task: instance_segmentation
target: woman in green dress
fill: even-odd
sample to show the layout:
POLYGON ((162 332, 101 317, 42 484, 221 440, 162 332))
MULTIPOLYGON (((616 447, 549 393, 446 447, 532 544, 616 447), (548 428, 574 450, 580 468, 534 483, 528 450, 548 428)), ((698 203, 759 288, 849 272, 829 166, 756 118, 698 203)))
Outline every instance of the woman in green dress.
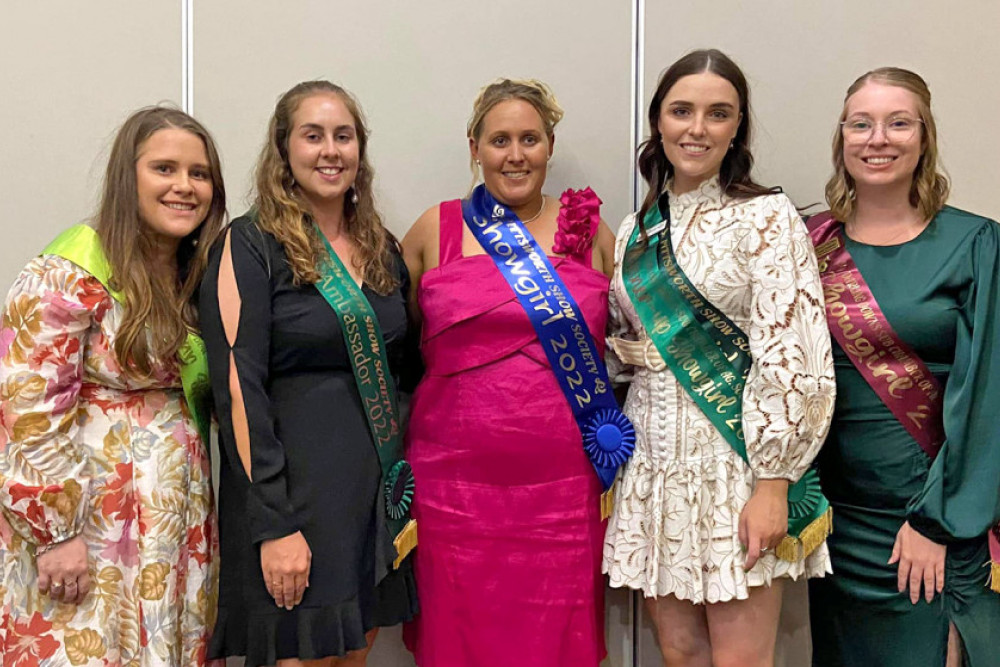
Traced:
POLYGON ((991 220, 945 205, 950 185, 937 166, 936 130, 926 83, 914 72, 884 67, 865 74, 849 88, 834 141, 834 174, 825 190, 831 211, 809 220, 823 275, 825 301, 832 330, 838 394, 832 429, 819 459, 824 490, 834 508, 834 532, 829 542, 835 576, 810 581, 813 666, 939 667, 947 664, 991 667, 1000 664, 995 641, 1000 639, 1000 597, 988 587, 989 533, 1000 515, 1000 285, 1000 226, 991 220))

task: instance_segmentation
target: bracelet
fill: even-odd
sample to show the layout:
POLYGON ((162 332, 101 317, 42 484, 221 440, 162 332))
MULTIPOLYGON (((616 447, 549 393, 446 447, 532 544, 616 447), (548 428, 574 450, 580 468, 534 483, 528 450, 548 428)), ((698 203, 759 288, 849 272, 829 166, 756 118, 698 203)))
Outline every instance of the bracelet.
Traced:
POLYGON ((36 548, 36 559, 40 556, 52 550, 69 540, 63 540, 58 542, 53 542, 46 545, 38 545, 36 548))

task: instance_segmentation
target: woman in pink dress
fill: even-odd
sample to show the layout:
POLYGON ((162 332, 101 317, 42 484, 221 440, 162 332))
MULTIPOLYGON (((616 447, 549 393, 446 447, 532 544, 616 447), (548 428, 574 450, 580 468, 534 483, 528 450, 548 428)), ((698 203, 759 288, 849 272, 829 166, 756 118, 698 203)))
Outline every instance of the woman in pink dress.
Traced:
MULTIPOLYGON (((422 351, 428 369, 414 396, 408 434, 408 455, 418 484, 413 513, 419 525, 419 545, 414 563, 422 614, 406 629, 406 640, 420 667, 596 666, 605 654, 603 584, 599 569, 604 528, 600 508, 601 484, 584 451, 580 431, 528 316, 495 264, 463 221, 462 202, 454 200, 432 207, 419 218, 402 243, 413 281, 412 304, 423 318, 422 351)), ((591 190, 568 191, 558 200, 541 192, 554 145, 554 127, 563 114, 550 90, 541 82, 500 80, 480 91, 468 128, 472 170, 495 200, 513 211, 545 252, 575 300, 602 354, 613 251, 612 232, 600 221, 599 200, 591 190)))

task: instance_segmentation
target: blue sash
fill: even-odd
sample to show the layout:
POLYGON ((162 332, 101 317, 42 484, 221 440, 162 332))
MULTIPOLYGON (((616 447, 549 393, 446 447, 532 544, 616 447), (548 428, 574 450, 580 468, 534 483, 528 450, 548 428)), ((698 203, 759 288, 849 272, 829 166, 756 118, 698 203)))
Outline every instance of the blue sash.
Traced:
POLYGON ((613 485, 618 467, 626 462, 634 449, 635 437, 632 425, 618 407, 612 392, 607 371, 579 307, 543 251, 514 212, 496 201, 483 185, 478 185, 469 199, 462 201, 463 219, 519 299, 538 337, 571 410, 583 438, 583 446, 605 490, 613 485))

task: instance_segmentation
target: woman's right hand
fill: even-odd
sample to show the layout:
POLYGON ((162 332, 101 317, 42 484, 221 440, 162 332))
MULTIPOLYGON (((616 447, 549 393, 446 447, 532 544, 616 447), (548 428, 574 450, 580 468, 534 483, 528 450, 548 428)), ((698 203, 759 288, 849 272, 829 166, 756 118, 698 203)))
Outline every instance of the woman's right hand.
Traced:
POLYGON ((90 583, 88 568, 88 547, 82 536, 77 536, 48 548, 36 558, 39 591, 44 595, 48 595, 53 601, 75 604, 81 603, 89 591, 90 583))
POLYGON ((262 571, 266 587, 278 606, 289 610, 300 603, 307 587, 311 564, 311 551, 302 533, 298 532, 278 539, 265 540, 261 545, 260 554, 262 571))

